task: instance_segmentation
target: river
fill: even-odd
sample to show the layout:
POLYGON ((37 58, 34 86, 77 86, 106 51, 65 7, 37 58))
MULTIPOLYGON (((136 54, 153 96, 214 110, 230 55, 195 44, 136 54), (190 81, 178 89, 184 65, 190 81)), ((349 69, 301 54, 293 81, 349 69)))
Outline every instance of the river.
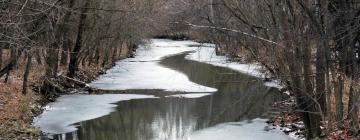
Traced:
POLYGON ((248 140, 271 140, 292 139, 278 129, 268 125, 266 121, 271 115, 272 109, 272 103, 286 97, 280 94, 276 88, 267 86, 272 84, 265 83, 258 78, 261 74, 258 66, 228 62, 226 57, 214 55, 214 44, 202 44, 190 41, 177 41, 154 39, 139 47, 135 58, 130 58, 117 62, 115 66, 90 84, 103 91, 95 95, 78 94, 61 96, 57 101, 46 106, 44 113, 34 119, 34 125, 46 134, 48 138, 64 140, 222 140, 248 140))

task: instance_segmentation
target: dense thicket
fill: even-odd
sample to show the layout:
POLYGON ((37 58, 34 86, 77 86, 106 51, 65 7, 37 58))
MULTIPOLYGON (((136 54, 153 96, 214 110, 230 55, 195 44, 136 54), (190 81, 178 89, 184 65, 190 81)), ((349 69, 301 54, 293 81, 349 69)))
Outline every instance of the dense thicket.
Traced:
POLYGON ((0 77, 5 76, 7 80, 12 71, 19 68, 17 65, 22 64, 26 65, 24 72, 24 94, 26 94, 26 88, 31 66, 45 69, 42 87, 41 89, 45 94, 59 89, 56 82, 59 76, 65 77, 70 80, 78 76, 78 67, 104 67, 112 63, 128 50, 131 50, 145 38, 163 31, 167 28, 159 27, 164 24, 160 21, 166 21, 166 16, 162 16, 166 10, 167 1, 153 0, 144 1, 140 0, 82 0, 78 1, 74 0, 5 0, 0 2, 0 77), (32 64, 36 59, 36 64, 32 64))
POLYGON ((241 0, 205 0, 201 1, 189 1, 193 5, 189 9, 198 14, 189 19, 176 22, 178 24, 187 25, 193 29, 197 29, 197 34, 190 34, 210 40, 218 45, 219 50, 238 58, 238 54, 248 54, 246 58, 259 62, 276 78, 281 80, 288 88, 296 98, 297 104, 297 109, 306 127, 308 139, 319 137, 323 134, 328 134, 337 129, 349 129, 354 134, 358 133, 359 127, 359 75, 359 22, 360 6, 357 0, 261 0, 257 1, 241 0), (319 128, 325 126, 324 132, 319 128))

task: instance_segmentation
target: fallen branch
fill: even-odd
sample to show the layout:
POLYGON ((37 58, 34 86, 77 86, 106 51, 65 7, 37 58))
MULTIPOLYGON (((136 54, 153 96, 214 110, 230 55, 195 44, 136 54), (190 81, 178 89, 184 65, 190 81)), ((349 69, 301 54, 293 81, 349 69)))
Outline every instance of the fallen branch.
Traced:
POLYGON ((91 88, 90 85, 82 81, 68 77, 61 74, 57 76, 60 77, 72 82, 82 87, 87 88, 91 88))

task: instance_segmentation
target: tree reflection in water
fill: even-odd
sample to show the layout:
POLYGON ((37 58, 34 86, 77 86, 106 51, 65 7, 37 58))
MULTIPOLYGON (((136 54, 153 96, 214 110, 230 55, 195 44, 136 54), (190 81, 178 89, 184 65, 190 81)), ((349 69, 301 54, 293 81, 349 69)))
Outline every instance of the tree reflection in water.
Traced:
MULTIPOLYGON (((79 123, 79 131, 67 134, 65 139, 96 140, 149 140, 153 139, 160 140, 187 140, 193 131, 213 126, 220 123, 255 119, 256 118, 266 118, 273 102, 281 98, 276 89, 266 87, 262 81, 230 69, 211 65, 185 59, 186 53, 165 58, 160 63, 162 66, 179 71, 187 75, 191 81, 209 87, 217 88, 219 90, 210 96, 192 99, 188 98, 169 98, 147 99, 142 99, 119 102, 115 112, 103 117, 79 123)), ((65 135, 57 135, 55 139, 63 139, 65 135)))

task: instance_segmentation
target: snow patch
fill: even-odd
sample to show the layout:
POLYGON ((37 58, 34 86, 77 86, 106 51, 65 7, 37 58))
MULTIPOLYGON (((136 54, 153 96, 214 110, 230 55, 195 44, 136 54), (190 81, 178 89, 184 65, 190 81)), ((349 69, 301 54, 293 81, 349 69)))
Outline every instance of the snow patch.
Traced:
POLYGON ((155 98, 155 96, 145 95, 123 94, 107 94, 105 95, 65 95, 58 98, 56 102, 51 103, 45 107, 46 110, 39 116, 34 119, 34 126, 39 128, 42 132, 47 133, 50 135, 57 134, 62 134, 75 131, 77 130, 75 123, 93 119, 101 117, 109 114, 114 111, 115 104, 111 104, 121 101, 136 99, 155 98))
POLYGON ((196 83, 190 81, 186 74, 161 66, 158 61, 167 56, 178 54, 189 51, 193 51, 195 48, 187 46, 192 45, 197 45, 199 44, 191 41, 174 41, 158 39, 153 39, 150 44, 140 45, 135 58, 130 58, 117 62, 116 66, 111 69, 107 71, 107 74, 101 76, 90 85, 100 89, 111 90, 145 89, 163 89, 167 91, 199 92, 216 92, 217 89, 200 85, 196 83))
POLYGON ((264 77, 264 74, 260 71, 262 67, 260 65, 256 64, 242 64, 235 62, 230 61, 226 56, 220 56, 216 55, 216 53, 214 45, 209 45, 202 47, 198 47, 195 52, 191 53, 190 55, 186 56, 186 59, 196 61, 205 63, 210 64, 216 66, 224 67, 232 69, 238 71, 242 73, 261 78, 264 77))
POLYGON ((230 140, 247 140, 256 139, 277 140, 292 140, 292 139, 281 131, 277 129, 271 130, 266 122, 266 120, 262 119, 255 119, 250 121, 236 122, 225 123, 217 125, 216 126, 197 131, 193 132, 189 139, 190 140, 219 140, 223 139, 230 140))

